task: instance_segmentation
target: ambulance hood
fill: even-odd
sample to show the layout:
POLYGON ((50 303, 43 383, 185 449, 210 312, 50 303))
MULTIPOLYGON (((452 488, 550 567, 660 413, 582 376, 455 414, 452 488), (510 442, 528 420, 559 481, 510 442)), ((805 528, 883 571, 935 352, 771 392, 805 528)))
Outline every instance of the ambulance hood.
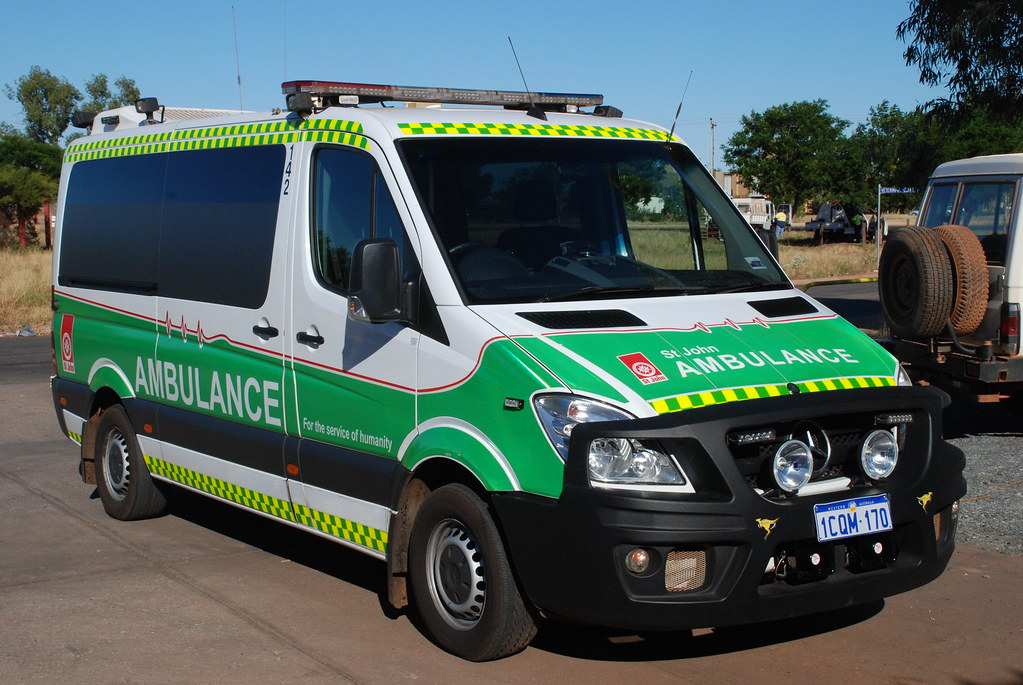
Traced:
POLYGON ((698 296, 480 307, 475 311, 553 373, 569 391, 620 401, 639 416, 677 411, 713 404, 797 393, 896 385, 897 361, 843 318, 796 291, 776 293, 698 296))

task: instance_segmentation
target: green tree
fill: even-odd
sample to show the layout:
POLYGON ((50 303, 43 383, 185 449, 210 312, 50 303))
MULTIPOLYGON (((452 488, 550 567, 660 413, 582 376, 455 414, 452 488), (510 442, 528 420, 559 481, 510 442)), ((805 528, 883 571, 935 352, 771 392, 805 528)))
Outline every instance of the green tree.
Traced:
MULTIPOLYGON (((920 178, 922 172, 924 182, 936 164, 930 144, 924 141, 922 135, 928 124, 926 114, 919 108, 904 113, 897 105, 884 101, 879 105, 871 108, 868 121, 858 125, 850 138, 851 147, 855 150, 856 167, 847 179, 848 200, 862 207, 870 207, 876 203, 877 186, 915 187, 923 188, 920 178)), ((909 194, 899 194, 888 197, 886 203, 890 209, 905 210, 918 203, 919 197, 909 194)))
POLYGON ((49 71, 33 65, 28 75, 19 78, 14 85, 8 84, 4 88, 8 97, 19 102, 24 109, 26 124, 26 131, 33 140, 54 145, 58 144, 69 122, 72 113, 82 98, 80 92, 67 80, 54 76, 49 71))
POLYGON ((762 113, 753 112, 741 118, 741 126, 723 147, 725 162, 742 177, 750 188, 779 200, 791 201, 795 211, 803 207, 807 200, 832 189, 835 185, 833 173, 840 144, 844 139, 843 132, 850 123, 830 114, 825 99, 784 104, 769 108, 762 113))
POLYGON ((0 136, 0 169, 4 170, 2 185, 0 185, 0 208, 5 220, 0 221, 0 226, 5 226, 9 222, 17 222, 18 242, 23 246, 29 242, 27 227, 27 217, 36 214, 41 204, 44 208, 44 245, 47 249, 51 246, 49 216, 49 202, 53 199, 59 178, 63 153, 59 146, 38 142, 19 132, 6 132, 0 136), (38 189, 46 185, 44 193, 38 189), (41 179, 46 180, 49 185, 43 184, 41 179), (43 195, 40 202, 38 195, 43 195))
POLYGON ((85 85, 86 96, 90 99, 80 108, 86 111, 97 112, 135 103, 141 96, 134 80, 123 75, 114 82, 115 91, 110 90, 108 78, 104 73, 93 76, 85 85))
POLYGON ((59 146, 38 142, 21 133, 12 131, 0 134, 0 165, 9 165, 25 168, 42 173, 54 181, 59 179, 63 153, 59 146))
POLYGON ((27 168, 5 164, 0 166, 0 207, 10 219, 17 222, 18 242, 20 248, 27 248, 29 243, 28 228, 28 219, 32 216, 52 197, 55 187, 53 181, 44 174, 27 168))
POLYGON ((904 55, 907 65, 916 65, 920 71, 920 82, 927 85, 948 87, 950 98, 931 103, 933 111, 950 119, 969 118, 972 109, 980 107, 989 110, 993 115, 1014 117, 1023 107, 1023 4, 1016 0, 913 0, 910 4, 910 16, 898 25, 896 36, 909 43, 904 55))

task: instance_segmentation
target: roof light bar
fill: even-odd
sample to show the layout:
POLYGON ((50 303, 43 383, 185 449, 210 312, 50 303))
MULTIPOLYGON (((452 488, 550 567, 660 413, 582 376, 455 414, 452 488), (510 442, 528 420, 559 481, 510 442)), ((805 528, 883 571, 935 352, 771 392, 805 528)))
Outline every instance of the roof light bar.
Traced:
POLYGON ((560 109, 569 106, 582 107, 597 106, 603 104, 603 96, 599 94, 582 94, 505 91, 399 86, 318 81, 291 81, 281 84, 284 95, 307 93, 314 97, 322 98, 325 104, 354 104, 377 103, 387 101, 474 105, 487 105, 520 108, 535 106, 544 109, 560 109))

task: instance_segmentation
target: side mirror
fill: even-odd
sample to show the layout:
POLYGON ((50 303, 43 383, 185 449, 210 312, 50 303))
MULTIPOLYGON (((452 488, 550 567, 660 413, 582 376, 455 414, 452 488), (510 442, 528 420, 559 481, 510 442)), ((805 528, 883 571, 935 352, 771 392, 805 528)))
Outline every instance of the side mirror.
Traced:
POLYGON ((399 251, 396 241, 388 238, 375 238, 361 241, 356 245, 352 259, 348 306, 348 315, 352 320, 374 323, 382 323, 402 320, 399 251))

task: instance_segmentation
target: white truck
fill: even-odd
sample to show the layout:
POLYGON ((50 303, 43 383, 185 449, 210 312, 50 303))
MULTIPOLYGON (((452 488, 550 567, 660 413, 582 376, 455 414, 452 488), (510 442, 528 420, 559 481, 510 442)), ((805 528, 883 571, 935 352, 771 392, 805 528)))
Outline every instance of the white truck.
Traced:
POLYGON ((775 213, 772 201, 761 194, 741 198, 731 198, 745 220, 756 230, 772 229, 772 219, 775 213))

